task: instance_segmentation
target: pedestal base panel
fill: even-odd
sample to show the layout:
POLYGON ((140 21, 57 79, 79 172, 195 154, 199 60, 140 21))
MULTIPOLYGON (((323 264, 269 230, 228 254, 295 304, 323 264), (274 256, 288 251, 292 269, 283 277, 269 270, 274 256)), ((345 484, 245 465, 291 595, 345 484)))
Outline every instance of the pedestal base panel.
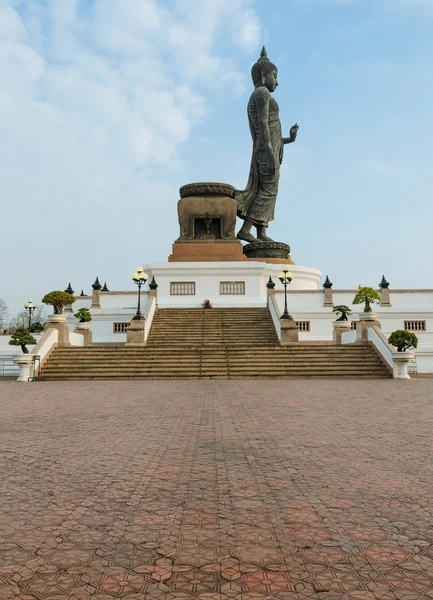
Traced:
POLYGON ((210 241, 204 242, 174 242, 172 253, 168 258, 168 262, 213 262, 236 261, 244 261, 246 258, 243 252, 241 241, 226 242, 210 241))

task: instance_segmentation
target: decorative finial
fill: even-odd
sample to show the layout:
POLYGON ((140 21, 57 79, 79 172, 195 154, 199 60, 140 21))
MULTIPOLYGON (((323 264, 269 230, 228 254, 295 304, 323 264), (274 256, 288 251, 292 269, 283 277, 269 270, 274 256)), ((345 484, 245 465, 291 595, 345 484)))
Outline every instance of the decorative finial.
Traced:
POLYGON ((71 283, 69 282, 68 286, 64 291, 69 294, 74 295, 74 291, 71 286, 71 283))
POLYGON ((156 290, 158 287, 158 285, 155 280, 155 278, 153 275, 152 280, 149 285, 149 289, 152 290, 156 290))
POLYGON ((330 281, 328 276, 327 275, 324 283, 323 286, 324 289, 332 289, 333 283, 330 281))
POLYGON ((266 285, 267 289, 274 289, 275 287, 275 281, 274 283, 271 276, 269 276, 269 279, 266 285))
POLYGON ((384 289, 388 289, 390 284, 389 283, 385 278, 384 274, 381 281, 379 284, 379 288, 384 289))
POLYGON ((94 283, 92 286, 93 290, 101 290, 102 287, 99 281, 99 279, 97 276, 94 283))
POLYGON ((80 296, 85 296, 83 289, 82 290, 80 296))
POLYGON ((267 58, 267 52, 265 46, 263 46, 261 52, 260 57, 263 58, 267 58))
POLYGON ((107 292, 110 290, 107 287, 106 282, 104 282, 104 286, 103 286, 101 291, 107 292))

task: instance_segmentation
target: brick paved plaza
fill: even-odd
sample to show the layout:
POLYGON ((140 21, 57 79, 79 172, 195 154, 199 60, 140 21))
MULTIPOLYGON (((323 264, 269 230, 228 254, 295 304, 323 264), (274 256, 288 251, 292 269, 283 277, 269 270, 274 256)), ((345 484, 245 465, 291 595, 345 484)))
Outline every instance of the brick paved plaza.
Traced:
POLYGON ((18 384, 12 381, 0 383, 0 599, 13 599, 215 599, 404 599, 433 598, 433 379, 405 381, 382 380, 352 381, 348 380, 84 382, 18 384))

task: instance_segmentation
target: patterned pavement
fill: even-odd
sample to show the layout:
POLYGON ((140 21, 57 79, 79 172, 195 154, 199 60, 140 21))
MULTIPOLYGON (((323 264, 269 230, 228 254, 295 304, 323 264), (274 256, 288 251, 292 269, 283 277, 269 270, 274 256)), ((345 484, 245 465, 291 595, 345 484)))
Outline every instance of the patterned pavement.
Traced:
POLYGON ((280 600, 433 599, 433 379, 419 379, 410 381, 374 380, 199 381, 0 383, 0 600, 80 599, 219 600, 280 600))

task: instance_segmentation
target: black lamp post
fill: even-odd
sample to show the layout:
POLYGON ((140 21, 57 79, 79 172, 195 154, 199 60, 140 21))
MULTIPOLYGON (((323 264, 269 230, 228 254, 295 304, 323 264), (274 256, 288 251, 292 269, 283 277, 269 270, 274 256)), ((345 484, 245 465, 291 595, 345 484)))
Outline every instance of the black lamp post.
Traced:
POLYGON ((31 300, 29 300, 24 306, 24 308, 28 311, 29 315, 29 321, 28 328, 30 331, 31 323, 31 318, 32 312, 36 310, 36 305, 33 304, 31 300))
POLYGON ((140 294, 142 285, 147 281, 148 277, 144 272, 142 267, 138 267, 136 272, 132 274, 132 278, 134 283, 138 285, 138 299, 137 312, 133 319, 134 320, 141 320, 144 318, 141 313, 141 309, 140 300, 141 302, 140 294))
POLYGON ((293 317, 289 314, 288 310, 287 299, 287 286, 292 282, 293 276, 291 272, 286 268, 278 275, 279 280, 280 280, 284 287, 285 293, 285 306, 283 316, 282 314, 281 319, 286 319, 293 320, 293 317))

